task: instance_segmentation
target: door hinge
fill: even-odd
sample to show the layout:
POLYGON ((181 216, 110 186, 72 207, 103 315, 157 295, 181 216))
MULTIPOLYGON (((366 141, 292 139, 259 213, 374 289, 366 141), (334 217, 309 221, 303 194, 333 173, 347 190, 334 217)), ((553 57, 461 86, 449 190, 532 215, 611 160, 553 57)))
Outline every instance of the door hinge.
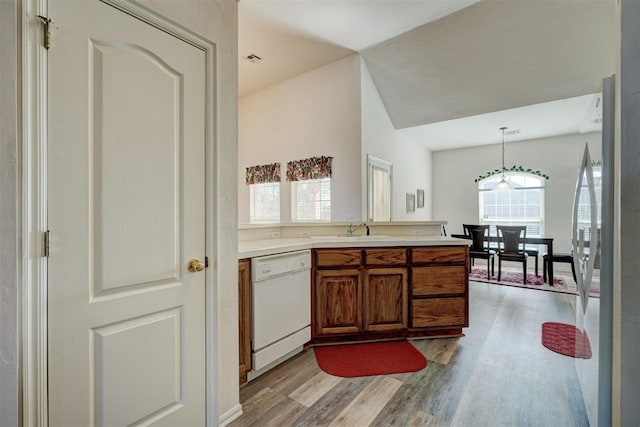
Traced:
POLYGON ((208 268, 209 264, 208 256, 205 256, 205 268, 208 268))
POLYGON ((43 44, 44 48, 48 50, 50 47, 50 25, 53 21, 51 19, 40 15, 37 15, 38 20, 39 19, 43 26, 43 44))
POLYGON ((44 232, 43 241, 43 256, 45 257, 49 257, 50 251, 50 231, 48 230, 44 232))

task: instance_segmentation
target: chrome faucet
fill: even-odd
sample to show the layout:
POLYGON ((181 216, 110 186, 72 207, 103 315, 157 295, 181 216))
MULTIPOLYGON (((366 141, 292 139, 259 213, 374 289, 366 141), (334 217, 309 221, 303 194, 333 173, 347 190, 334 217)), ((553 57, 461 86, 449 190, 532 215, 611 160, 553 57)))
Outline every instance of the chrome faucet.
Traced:
POLYGON ((362 226, 365 227, 366 231, 366 235, 370 235, 370 230, 368 225, 366 223, 362 223, 357 225, 355 225, 352 223, 350 223, 347 228, 346 232, 346 236, 353 236, 357 229, 362 226))

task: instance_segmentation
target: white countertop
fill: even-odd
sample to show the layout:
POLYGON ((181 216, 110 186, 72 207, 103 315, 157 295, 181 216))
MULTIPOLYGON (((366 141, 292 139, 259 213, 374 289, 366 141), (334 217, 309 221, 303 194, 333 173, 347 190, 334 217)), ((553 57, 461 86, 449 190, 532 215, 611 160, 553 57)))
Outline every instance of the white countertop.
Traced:
POLYGON ((300 250, 318 248, 374 247, 417 246, 451 246, 470 245, 470 240, 438 236, 353 236, 349 237, 337 236, 315 236, 307 238, 289 238, 243 241, 238 243, 238 259, 250 258, 300 250))

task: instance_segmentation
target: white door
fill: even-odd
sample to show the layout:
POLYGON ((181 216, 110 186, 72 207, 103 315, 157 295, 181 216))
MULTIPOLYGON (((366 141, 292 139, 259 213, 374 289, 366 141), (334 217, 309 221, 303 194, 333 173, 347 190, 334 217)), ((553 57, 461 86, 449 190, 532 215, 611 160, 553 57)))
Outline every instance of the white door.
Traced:
POLYGON ((48 285, 48 327, 49 419, 52 426, 205 425, 205 272, 188 272, 187 265, 191 259, 205 260, 205 52, 98 0, 71 1, 49 0, 49 14, 55 25, 49 57, 48 82, 48 219, 51 232, 48 285))

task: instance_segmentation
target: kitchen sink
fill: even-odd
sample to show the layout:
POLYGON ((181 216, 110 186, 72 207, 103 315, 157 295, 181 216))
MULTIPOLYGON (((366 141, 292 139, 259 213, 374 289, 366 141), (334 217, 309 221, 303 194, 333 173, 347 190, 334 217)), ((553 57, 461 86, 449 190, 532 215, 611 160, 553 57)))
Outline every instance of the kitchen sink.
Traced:
POLYGON ((364 241, 371 240, 382 240, 391 239, 393 236, 383 235, 350 235, 352 236, 344 235, 339 235, 335 236, 312 236, 311 238, 315 240, 324 240, 329 241, 339 239, 359 241, 366 240, 364 241))
POLYGON ((352 236, 344 235, 339 235, 336 237, 341 238, 348 239, 365 240, 386 239, 392 238, 390 237, 392 236, 382 235, 350 235, 352 236))

